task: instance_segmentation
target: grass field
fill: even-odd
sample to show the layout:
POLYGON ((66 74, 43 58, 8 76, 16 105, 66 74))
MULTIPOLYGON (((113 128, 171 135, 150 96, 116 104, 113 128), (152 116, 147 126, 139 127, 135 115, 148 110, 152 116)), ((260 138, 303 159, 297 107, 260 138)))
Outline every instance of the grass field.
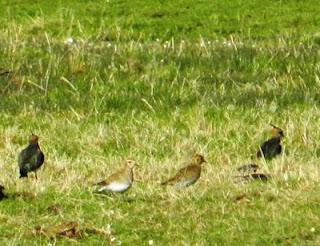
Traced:
POLYGON ((0 201, 0 245, 209 245, 320 245, 319 169, 320 79, 320 1, 230 1, 186 1, 109 0, 100 1, 1 1, 0 24, 0 148, 0 181, 10 198, 0 201), (272 174, 272 181, 265 183, 257 182, 235 183, 233 177, 237 166, 249 162, 260 144, 270 136, 270 122, 285 129, 284 154, 271 161, 259 160, 263 172, 272 174), (135 170, 136 181, 130 191, 123 195, 101 196, 92 193, 92 184, 111 174, 128 158, 136 160, 141 166, 135 170), (179 192, 163 188, 159 184, 188 162, 194 153, 202 153, 208 161, 200 179, 195 185, 179 192), (17 155, 27 144, 31 131, 40 136, 40 145, 46 156, 46 161, 36 180, 32 174, 28 179, 18 179, 17 155), (76 228, 75 236, 58 236, 64 228, 76 228))

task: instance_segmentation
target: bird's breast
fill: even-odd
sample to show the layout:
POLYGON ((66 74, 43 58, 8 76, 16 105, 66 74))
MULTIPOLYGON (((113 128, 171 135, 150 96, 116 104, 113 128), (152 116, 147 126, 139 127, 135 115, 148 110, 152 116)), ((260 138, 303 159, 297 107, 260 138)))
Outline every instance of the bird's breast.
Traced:
POLYGON ((175 188, 178 189, 183 188, 189 186, 193 184, 197 181, 197 178, 193 178, 191 179, 187 179, 183 181, 179 182, 175 185, 175 188))
POLYGON ((130 189, 131 183, 129 182, 111 182, 106 188, 111 191, 114 192, 121 192, 126 191, 129 187, 130 189))

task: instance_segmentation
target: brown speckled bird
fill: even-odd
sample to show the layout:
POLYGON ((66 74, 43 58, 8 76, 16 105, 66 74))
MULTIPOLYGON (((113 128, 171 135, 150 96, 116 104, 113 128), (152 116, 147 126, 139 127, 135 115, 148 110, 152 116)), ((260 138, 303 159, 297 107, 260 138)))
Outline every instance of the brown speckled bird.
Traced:
POLYGON ((162 182, 161 185, 171 185, 175 187, 177 189, 184 188, 193 184, 200 178, 201 172, 201 167, 202 163, 205 163, 206 161, 202 155, 198 154, 196 154, 192 159, 191 164, 181 169, 177 172, 175 176, 166 181, 162 182))
POLYGON ((254 180, 266 182, 267 181, 270 179, 271 179, 271 175, 262 173, 250 173, 250 174, 238 176, 234 176, 235 179, 236 177, 236 181, 234 182, 247 181, 254 180))
POLYGON ((135 161, 131 160, 126 160, 125 166, 121 169, 111 175, 106 179, 96 184, 96 185, 100 187, 94 192, 99 193, 107 192, 122 193, 126 191, 132 186, 134 179, 133 171, 133 167, 137 165, 135 161))
POLYGON ((283 130, 271 124, 271 125, 273 128, 272 130, 273 134, 272 138, 269 139, 262 144, 257 152, 257 157, 259 158, 263 157, 266 159, 271 159, 275 157, 280 154, 281 154, 282 150, 281 141, 284 136, 283 130))
POLYGON ((245 173, 249 173, 253 172, 256 173, 259 168, 260 167, 256 164, 252 163, 248 164, 245 164, 237 168, 237 171, 245 173))
POLYGON ((28 177, 28 173, 30 172, 34 172, 35 174, 36 180, 37 178, 37 170, 41 167, 44 162, 44 155, 39 146, 38 141, 39 137, 33 134, 32 134, 29 141, 29 145, 24 149, 21 151, 18 157, 18 162, 20 174, 20 178, 24 177, 28 177))

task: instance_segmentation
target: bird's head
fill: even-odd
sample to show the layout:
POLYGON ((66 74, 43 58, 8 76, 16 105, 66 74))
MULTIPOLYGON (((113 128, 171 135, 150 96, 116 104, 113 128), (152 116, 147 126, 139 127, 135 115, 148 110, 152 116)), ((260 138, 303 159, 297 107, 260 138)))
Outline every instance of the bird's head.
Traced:
POLYGON ((131 169, 132 169, 136 166, 138 166, 138 163, 137 165, 136 161, 128 159, 127 161, 126 159, 126 166, 130 168, 131 169))
POLYGON ((274 137, 278 137, 282 138, 284 137, 284 133, 282 129, 272 124, 269 124, 273 127, 272 129, 272 133, 274 137))
POLYGON ((1 184, 0 187, 0 191, 4 190, 5 189, 1 184))
POLYGON ((38 138, 39 140, 38 136, 32 133, 30 138, 29 141, 30 144, 34 144, 38 143, 38 138))
POLYGON ((199 165, 203 164, 201 163, 205 163, 207 162, 204 157, 204 156, 200 154, 197 154, 193 156, 192 160, 192 164, 199 165))

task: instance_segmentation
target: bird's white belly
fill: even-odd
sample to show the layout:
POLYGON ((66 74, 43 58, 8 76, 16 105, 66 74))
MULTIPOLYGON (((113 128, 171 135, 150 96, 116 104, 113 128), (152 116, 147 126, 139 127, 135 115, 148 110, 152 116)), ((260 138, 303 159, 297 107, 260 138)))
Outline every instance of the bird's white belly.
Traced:
POLYGON ((196 182, 197 179, 188 179, 190 180, 185 180, 180 182, 175 185, 175 188, 178 189, 184 188, 190 185, 191 185, 196 182))
POLYGON ((113 192, 123 192, 130 188, 130 183, 125 183, 127 182, 121 183, 117 182, 114 182, 110 183, 110 184, 106 186, 106 189, 113 192))

